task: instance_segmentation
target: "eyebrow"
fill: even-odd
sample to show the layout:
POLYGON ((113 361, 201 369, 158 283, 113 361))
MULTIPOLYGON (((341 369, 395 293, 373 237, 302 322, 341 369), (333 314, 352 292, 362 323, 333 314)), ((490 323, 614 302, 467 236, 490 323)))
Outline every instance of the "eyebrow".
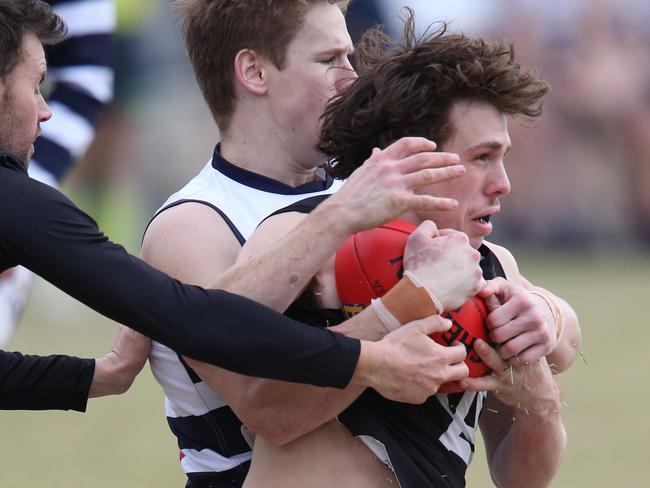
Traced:
POLYGON ((353 44, 340 44, 336 46, 329 48, 324 49, 318 52, 319 55, 339 54, 345 52, 347 56, 354 54, 355 50, 353 44))
MULTIPOLYGON (((473 151, 481 149, 501 150, 504 145, 500 143, 495 141, 487 141, 472 146, 466 149, 468 151, 473 151)), ((512 147, 512 145, 508 145, 505 151, 506 154, 512 147)))

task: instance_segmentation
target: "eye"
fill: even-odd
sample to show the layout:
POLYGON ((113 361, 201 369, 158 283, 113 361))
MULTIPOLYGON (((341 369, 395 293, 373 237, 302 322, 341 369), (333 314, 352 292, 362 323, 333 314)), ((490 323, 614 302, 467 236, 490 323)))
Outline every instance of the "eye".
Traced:
POLYGON ((324 64, 330 65, 334 63, 336 59, 336 56, 332 56, 328 58, 320 61, 323 65, 324 64))
POLYGON ((480 154, 475 158, 476 160, 487 161, 490 159, 490 154, 488 153, 482 153, 484 154, 480 154))
POLYGON ((36 85, 34 93, 36 95, 41 95, 42 92, 45 85, 44 79, 36 85))

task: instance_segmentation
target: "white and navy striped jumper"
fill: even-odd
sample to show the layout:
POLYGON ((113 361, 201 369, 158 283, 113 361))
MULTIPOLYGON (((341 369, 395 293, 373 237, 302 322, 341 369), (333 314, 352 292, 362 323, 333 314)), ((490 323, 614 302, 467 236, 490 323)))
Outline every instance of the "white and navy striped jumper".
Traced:
MULTIPOLYGON (((217 393, 210 389, 182 360, 176 353, 158 343, 154 343, 149 358, 153 374, 164 390, 166 414, 169 426, 178 439, 181 466, 188 476, 187 486, 192 488, 232 486, 241 486, 247 472, 252 454, 250 448, 241 433, 242 424, 217 393)), ((239 241, 243 245, 261 221, 275 211, 309 196, 333 193, 339 189, 343 182, 328 177, 324 180, 307 183, 295 188, 236 166, 221 157, 217 147, 211 161, 182 189, 170 197, 156 214, 156 216, 167 209, 186 202, 197 202, 209 206, 223 218, 239 241)))
POLYGON ((44 47, 48 65, 47 83, 49 88, 48 103, 53 113, 52 119, 41 126, 43 134, 35 141, 34 168, 39 167, 54 177, 57 182, 73 164, 83 155, 94 138, 100 112, 112 100, 114 75, 111 65, 111 38, 116 26, 116 10, 113 0, 45 0, 64 21, 68 29, 67 37, 60 44, 44 47))

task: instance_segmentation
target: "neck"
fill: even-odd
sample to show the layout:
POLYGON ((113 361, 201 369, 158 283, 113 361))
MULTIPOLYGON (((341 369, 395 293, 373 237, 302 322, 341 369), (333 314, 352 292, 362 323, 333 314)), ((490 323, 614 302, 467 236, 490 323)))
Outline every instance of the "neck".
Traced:
POLYGON ((244 123, 241 118, 233 116, 228 130, 221 133, 221 155, 231 163, 246 170, 268 177, 294 187, 311 181, 316 178, 316 169, 325 162, 325 158, 318 155, 317 150, 301 151, 295 151, 301 146, 287 137, 273 124, 264 124, 264 117, 246 117, 244 123))

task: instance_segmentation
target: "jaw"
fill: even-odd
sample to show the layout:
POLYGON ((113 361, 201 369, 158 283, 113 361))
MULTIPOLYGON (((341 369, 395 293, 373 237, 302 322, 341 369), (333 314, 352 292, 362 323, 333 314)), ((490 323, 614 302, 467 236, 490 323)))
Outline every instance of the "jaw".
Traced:
POLYGON ((478 249, 485 238, 491 234, 492 230, 492 223, 483 221, 476 219, 465 222, 462 230, 468 237, 473 248, 478 249))

